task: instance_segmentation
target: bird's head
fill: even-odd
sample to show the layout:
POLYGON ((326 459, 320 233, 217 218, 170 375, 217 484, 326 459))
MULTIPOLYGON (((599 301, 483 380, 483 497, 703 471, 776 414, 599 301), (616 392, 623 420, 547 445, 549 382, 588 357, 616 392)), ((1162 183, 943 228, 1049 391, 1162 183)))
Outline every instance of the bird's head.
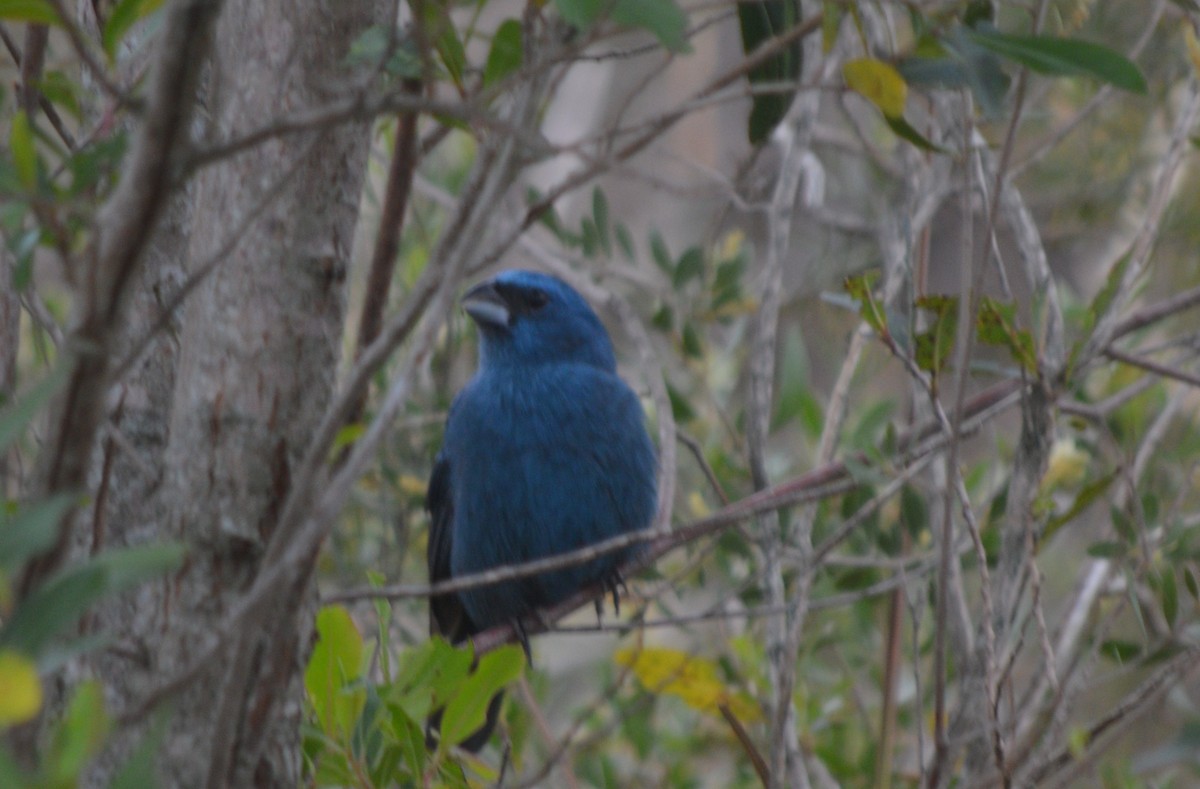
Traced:
POLYGON ((593 310, 579 294, 562 280, 546 274, 522 270, 507 270, 467 291, 462 298, 463 307, 481 330, 481 365, 564 363, 587 364, 610 371, 615 369, 615 358, 609 336, 593 310))

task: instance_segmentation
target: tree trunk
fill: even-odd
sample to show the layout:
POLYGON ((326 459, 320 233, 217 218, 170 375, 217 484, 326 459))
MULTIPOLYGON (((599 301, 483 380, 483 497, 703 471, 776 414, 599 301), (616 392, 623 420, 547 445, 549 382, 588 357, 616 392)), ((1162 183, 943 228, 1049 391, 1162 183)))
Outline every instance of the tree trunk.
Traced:
MULTIPOLYGON (((254 578, 289 485, 289 476, 333 391, 344 321, 345 287, 371 124, 365 121, 273 140, 202 170, 167 219, 127 316, 122 354, 154 324, 184 276, 205 277, 187 299, 174 327, 154 339, 113 394, 110 413, 127 451, 106 444, 97 469, 99 535, 110 545, 160 538, 178 539, 189 547, 188 560, 178 573, 102 610, 99 623, 120 637, 119 646, 92 661, 118 711, 136 706, 160 682, 185 667, 254 578), (185 249, 186 269, 181 273, 170 257, 185 249), (212 260, 219 260, 210 274, 201 273, 212 260)), ((218 22, 206 93, 207 139, 229 139, 291 112, 329 100, 351 89, 343 66, 350 43, 381 15, 382 0, 275 0, 228 5, 218 22)), ((285 700, 264 706, 253 701, 253 671, 237 694, 238 719, 215 720, 223 701, 224 660, 213 666, 172 703, 172 721, 159 752, 161 777, 172 786, 233 785, 238 774, 261 786, 296 786, 299 780, 300 671, 309 639, 305 616, 277 643, 257 643, 256 655, 290 654, 285 700), (213 775, 214 737, 232 732, 231 762, 213 775), (247 752, 237 745, 248 732, 263 743, 247 752)), ((91 778, 99 784, 117 761, 114 757, 91 778)), ((113 752, 129 751, 124 741, 113 752)))

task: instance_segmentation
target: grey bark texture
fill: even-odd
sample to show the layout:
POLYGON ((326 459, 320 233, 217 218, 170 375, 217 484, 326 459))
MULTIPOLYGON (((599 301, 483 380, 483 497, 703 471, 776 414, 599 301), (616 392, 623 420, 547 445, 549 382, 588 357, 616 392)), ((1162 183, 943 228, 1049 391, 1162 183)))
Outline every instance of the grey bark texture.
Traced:
MULTIPOLYGON (((195 177, 186 193, 175 193, 125 315, 115 356, 119 360, 138 344, 188 277, 204 277, 166 329, 156 334, 110 393, 108 415, 115 440, 102 441, 91 480, 97 495, 93 548, 162 539, 177 539, 189 548, 181 570, 99 611, 97 624, 118 635, 117 647, 95 657, 89 669, 103 680, 116 713, 136 708, 164 680, 180 671, 222 623, 223 615, 253 581, 289 485, 289 470, 302 454, 334 388, 345 309, 345 282, 365 165, 370 123, 363 121, 275 140, 206 168, 195 177)), ((352 87, 343 63, 350 44, 367 26, 382 19, 383 0, 276 0, 228 5, 217 24, 205 86, 205 138, 229 139, 276 116, 329 100, 352 87)), ((252 671, 223 695, 224 660, 169 703, 172 718, 158 757, 161 779, 167 786, 297 786, 299 779, 300 678, 309 636, 302 617, 278 639, 261 639, 253 651, 264 666, 286 666, 282 698, 256 699, 257 675, 252 671), (213 772, 214 736, 234 732, 226 763, 213 772), (217 720, 218 712, 227 693, 234 693, 234 718, 217 720), (259 745, 248 752, 239 746, 245 736, 259 745)), ((98 786, 132 746, 131 737, 118 741, 90 778, 98 786)))

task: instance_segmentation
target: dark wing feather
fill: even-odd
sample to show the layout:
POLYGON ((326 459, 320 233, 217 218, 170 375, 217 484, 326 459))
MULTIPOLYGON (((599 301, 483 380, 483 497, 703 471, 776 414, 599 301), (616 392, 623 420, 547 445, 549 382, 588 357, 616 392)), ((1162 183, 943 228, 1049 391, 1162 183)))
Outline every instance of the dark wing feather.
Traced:
MULTIPOLYGON (((450 462, 443 454, 438 457, 431 475, 426 496, 426 508, 430 514, 430 526, 427 555, 428 575, 431 584, 452 578, 451 561, 453 505, 450 487, 450 462)), ((430 597, 430 630, 432 634, 441 635, 455 643, 462 641, 474 633, 460 601, 456 593, 430 597)))

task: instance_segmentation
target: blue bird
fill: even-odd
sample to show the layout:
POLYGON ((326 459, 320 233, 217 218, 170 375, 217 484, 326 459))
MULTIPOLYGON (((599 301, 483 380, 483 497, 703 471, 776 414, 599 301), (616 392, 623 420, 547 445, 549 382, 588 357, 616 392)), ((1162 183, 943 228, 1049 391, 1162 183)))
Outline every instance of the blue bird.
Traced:
MULTIPOLYGON (((436 582, 571 551, 650 526, 656 510, 656 457, 638 398, 618 375, 611 339, 593 310, 575 290, 553 275, 511 269, 465 292, 461 304, 479 328, 480 346, 478 372, 453 400, 442 446, 429 483, 426 505, 432 517, 427 556, 430 581, 436 582)), ((538 609, 559 603, 586 587, 615 583, 617 570, 637 549, 629 548, 575 566, 431 599, 431 630, 457 643, 496 625, 514 623, 538 609)), ((489 724, 463 745, 480 747, 494 722, 495 710, 489 710, 489 724)))

